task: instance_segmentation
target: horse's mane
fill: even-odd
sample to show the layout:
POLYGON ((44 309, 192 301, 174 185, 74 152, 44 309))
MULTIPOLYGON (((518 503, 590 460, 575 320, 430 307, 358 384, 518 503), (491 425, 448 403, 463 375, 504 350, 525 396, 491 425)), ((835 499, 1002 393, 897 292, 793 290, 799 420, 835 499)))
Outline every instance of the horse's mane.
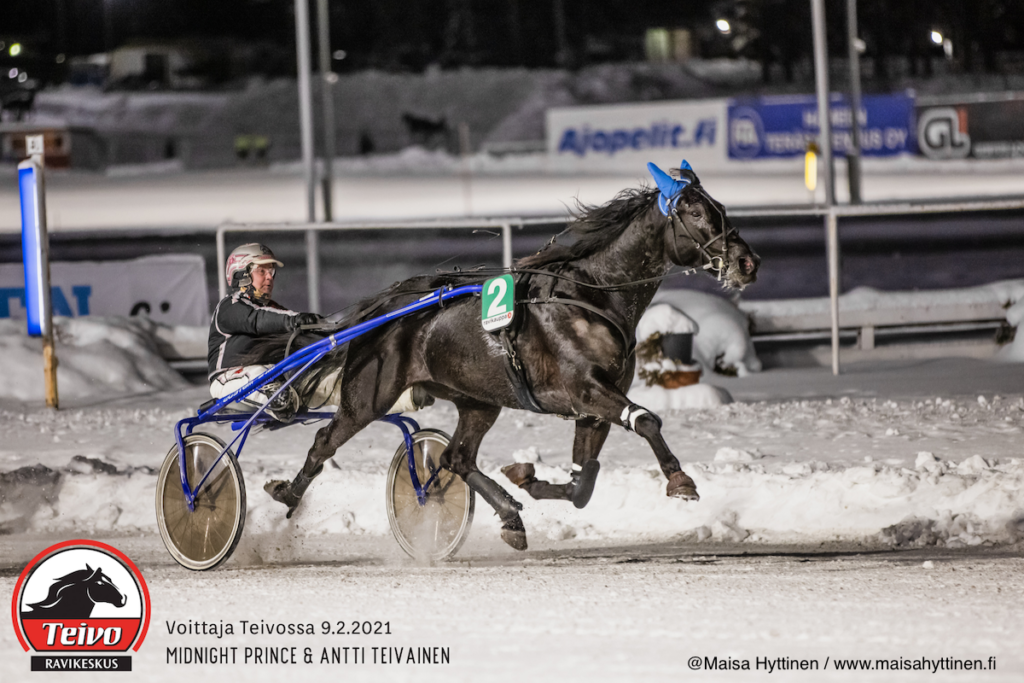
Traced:
POLYGON ((566 230, 577 239, 568 247, 553 241, 536 253, 518 260, 516 266, 533 268, 554 263, 577 260, 601 251, 617 238, 656 201, 659 190, 643 186, 639 188, 629 188, 620 192, 611 200, 600 206, 577 205, 578 213, 566 230))
POLYGON ((61 594, 64 590, 78 584, 87 579, 92 575, 93 571, 88 569, 84 569, 75 571, 62 577, 56 578, 49 588, 48 596, 44 600, 34 603, 29 603, 29 606, 36 608, 42 608, 51 607, 60 601, 61 594))

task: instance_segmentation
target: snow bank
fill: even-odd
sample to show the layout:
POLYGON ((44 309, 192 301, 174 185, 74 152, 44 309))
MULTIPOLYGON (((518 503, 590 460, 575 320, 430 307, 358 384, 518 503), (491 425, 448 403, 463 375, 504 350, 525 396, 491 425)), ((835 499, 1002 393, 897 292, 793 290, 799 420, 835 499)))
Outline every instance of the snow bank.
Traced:
POLYGON ((679 289, 658 291, 651 304, 666 303, 672 305, 698 324, 700 332, 694 337, 694 355, 704 368, 706 373, 716 368, 735 371, 740 377, 761 370, 761 361, 757 358, 749 332, 749 321, 745 313, 729 300, 722 297, 697 291, 679 289))
MULTIPOLYGON (((161 358, 155 339, 157 324, 144 318, 93 317, 65 318, 54 318, 58 364, 57 377, 59 396, 67 398, 99 397, 140 393, 178 388, 188 383, 161 358)), ((0 397, 22 401, 39 401, 44 399, 41 339, 27 336, 24 321, 0 320, 0 373, 5 379, 0 385, 0 397)))
POLYGON ((733 399, 727 390, 707 384, 698 384, 670 389, 659 386, 644 386, 640 384, 632 387, 628 393, 628 398, 633 402, 650 410, 660 414, 668 411, 690 409, 708 409, 731 403, 733 399))
MULTIPOLYGON (((900 292, 886 292, 867 287, 859 287, 839 296, 840 313, 847 313, 878 310, 916 308, 927 308, 957 304, 971 305, 996 303, 1003 307, 1011 306, 1024 298, 1024 280, 1006 280, 979 286, 950 289, 900 292)), ((740 309, 754 317, 777 317, 830 315, 828 297, 818 297, 765 301, 745 301, 738 305, 740 309)))
MULTIPOLYGON (((726 542, 805 543, 856 541, 879 545, 960 547, 985 543, 1014 543, 1024 540, 1024 461, 1017 459, 988 460, 976 455, 958 462, 931 461, 913 469, 879 463, 851 466, 781 460, 755 452, 720 448, 714 461, 686 466, 703 498, 696 504, 665 497, 665 479, 655 467, 603 467, 594 496, 587 508, 580 511, 563 502, 533 500, 510 486, 511 492, 525 504, 523 518, 530 536, 554 539, 726 542)), ((0 475, 0 532, 87 533, 156 533, 153 510, 156 475, 151 467, 128 467, 78 455, 61 468, 27 467, 0 475)), ((328 534, 390 535, 383 499, 387 467, 382 462, 379 467, 328 468, 311 488, 294 518, 286 520, 282 507, 258 490, 265 479, 292 476, 293 471, 246 471, 249 490, 246 532, 248 549, 261 558, 272 554, 304 537, 328 534)), ((568 467, 547 465, 534 453, 537 477, 558 483, 569 480, 568 467)), ((478 514, 474 523, 476 534, 497 534, 498 522, 489 514, 478 514)), ((484 472, 508 486, 497 467, 484 472)))
MULTIPOLYGON (((558 484, 569 480, 572 425, 555 417, 512 412, 501 415, 484 444, 479 467, 524 503, 523 518, 531 539, 783 543, 859 542, 879 546, 1007 544, 1024 541, 1024 463, 1018 445, 1024 422, 1024 398, 981 397, 968 402, 940 398, 908 402, 839 400, 736 404, 682 412, 663 411, 663 434, 697 484, 702 500, 693 504, 665 497, 666 482, 645 442, 615 427, 602 453, 603 464, 593 499, 584 511, 560 501, 536 501, 510 485, 499 468, 514 461, 534 463, 538 477, 558 484)), ((171 443, 170 429, 183 410, 133 409, 0 411, 5 436, 0 455, 7 471, 0 474, 0 533, 156 534, 153 506, 157 469, 171 443)), ((303 539, 329 534, 387 537, 390 533, 384 506, 386 470, 400 439, 388 425, 373 425, 347 444, 311 487, 296 515, 287 521, 283 508, 259 490, 267 480, 292 478, 316 428, 300 426, 250 437, 241 463, 249 493, 243 560, 297 559, 303 539)), ((456 417, 453 407, 440 404, 415 415, 421 424, 451 431, 456 417)), ((473 534, 497 537, 498 519, 482 506, 475 517, 473 534)), ((713 388, 699 385, 664 393, 677 396, 713 388)))

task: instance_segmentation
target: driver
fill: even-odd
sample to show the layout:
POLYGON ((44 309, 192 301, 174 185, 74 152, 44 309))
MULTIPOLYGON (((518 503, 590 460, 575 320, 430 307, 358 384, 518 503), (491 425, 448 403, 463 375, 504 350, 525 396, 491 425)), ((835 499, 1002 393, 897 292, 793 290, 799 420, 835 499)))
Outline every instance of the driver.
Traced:
MULTIPOLYGON (((264 336, 291 332, 304 325, 321 323, 324 319, 313 313, 290 311, 271 299, 277 267, 284 267, 270 249, 260 243, 250 243, 235 248, 227 259, 225 275, 231 292, 217 304, 211 323, 208 346, 208 376, 211 383, 210 391, 213 398, 222 399, 241 388, 273 366, 269 365, 243 365, 241 360, 252 348, 257 339, 264 336)), ((272 417, 283 422, 288 422, 299 408, 299 397, 290 385, 275 401, 270 399, 283 383, 278 379, 267 383, 241 402, 258 408, 270 402, 266 412, 272 417)))

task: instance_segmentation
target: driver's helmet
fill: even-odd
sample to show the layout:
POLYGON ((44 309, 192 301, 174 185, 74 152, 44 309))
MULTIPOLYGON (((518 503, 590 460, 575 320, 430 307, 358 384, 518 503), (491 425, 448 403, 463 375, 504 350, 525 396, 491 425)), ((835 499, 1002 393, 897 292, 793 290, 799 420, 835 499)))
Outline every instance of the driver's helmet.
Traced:
POLYGON ((237 289, 251 284, 250 270, 253 265, 273 264, 279 267, 283 267, 283 263, 277 259, 269 248, 259 243, 250 243, 239 246, 232 251, 227 260, 225 274, 229 287, 237 289))

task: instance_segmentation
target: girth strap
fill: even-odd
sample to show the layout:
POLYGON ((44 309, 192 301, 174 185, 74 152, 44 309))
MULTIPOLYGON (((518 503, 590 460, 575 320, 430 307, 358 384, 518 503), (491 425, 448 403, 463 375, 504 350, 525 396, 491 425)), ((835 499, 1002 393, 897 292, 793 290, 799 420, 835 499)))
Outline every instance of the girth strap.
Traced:
POLYGON ((517 400, 522 408, 538 413, 547 413, 538 403, 529 386, 524 369, 520 361, 507 327, 501 329, 498 336, 506 355, 505 370, 517 400))

